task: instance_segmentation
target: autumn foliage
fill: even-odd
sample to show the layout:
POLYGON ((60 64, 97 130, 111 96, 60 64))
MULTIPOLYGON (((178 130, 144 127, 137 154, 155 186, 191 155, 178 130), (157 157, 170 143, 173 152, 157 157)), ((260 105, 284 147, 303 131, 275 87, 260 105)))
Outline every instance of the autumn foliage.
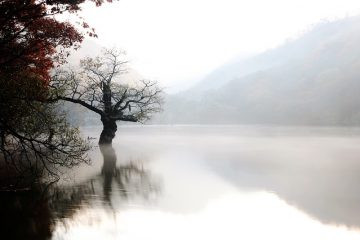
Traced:
MULTIPOLYGON (((54 149, 54 144, 50 141, 55 141, 53 136, 57 129, 65 131, 67 124, 62 121, 63 117, 56 116, 56 112, 53 107, 44 103, 48 90, 48 85, 50 81, 50 73, 53 68, 64 63, 71 49, 75 49, 79 47, 85 35, 96 36, 93 30, 79 17, 81 22, 78 26, 66 21, 60 21, 58 16, 64 14, 77 15, 81 9, 81 3, 92 2, 98 6, 109 0, 0 0, 0 164, 3 157, 15 153, 15 148, 19 152, 33 151, 33 156, 42 157, 49 157, 44 153, 45 149, 54 149)), ((58 140, 80 149, 79 155, 84 150, 76 137, 76 132, 71 130, 71 136, 66 139, 59 135, 58 140)), ((69 147, 64 151, 72 152, 69 147)), ((65 149, 57 149, 61 152, 65 149)))
MULTIPOLYGON (((60 14, 67 13, 76 13, 81 10, 80 5, 86 0, 45 0, 41 1, 33 0, 2 0, 0 3, 0 74, 11 71, 20 71, 30 75, 36 75, 41 81, 49 81, 49 71, 55 64, 60 63, 64 60, 70 47, 78 47, 82 40, 84 34, 80 29, 76 29, 74 25, 68 22, 60 22, 55 17, 60 14)), ((97 5, 101 5, 103 1, 99 0, 93 0, 97 5)), ((82 27, 88 28, 87 24, 83 22, 82 27)), ((17 78, 15 73, 10 78, 17 78)), ((92 35, 92 31, 86 31, 92 35)))

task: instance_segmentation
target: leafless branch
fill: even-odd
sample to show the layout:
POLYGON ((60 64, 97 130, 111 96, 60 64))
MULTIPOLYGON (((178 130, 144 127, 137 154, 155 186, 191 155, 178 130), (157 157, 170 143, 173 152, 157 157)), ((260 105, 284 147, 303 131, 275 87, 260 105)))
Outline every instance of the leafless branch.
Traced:
POLYGON ((157 86, 156 82, 145 80, 140 80, 136 82, 125 82, 121 77, 126 71, 127 62, 124 58, 124 52, 112 49, 110 50, 104 50, 103 55, 95 58, 88 58, 81 60, 81 67, 80 71, 75 71, 71 69, 65 70, 58 70, 54 75, 50 85, 53 90, 49 98, 49 101, 63 100, 79 104, 102 116, 112 120, 138 122, 142 122, 147 120, 155 113, 161 111, 162 99, 162 90, 157 86))

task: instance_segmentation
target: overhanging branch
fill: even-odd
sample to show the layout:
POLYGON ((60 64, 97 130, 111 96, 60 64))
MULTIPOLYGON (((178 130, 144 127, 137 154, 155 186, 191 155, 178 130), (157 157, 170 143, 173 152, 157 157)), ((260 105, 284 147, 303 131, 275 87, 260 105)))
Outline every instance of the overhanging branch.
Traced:
POLYGON ((74 99, 67 97, 57 96, 56 98, 48 99, 49 102, 55 102, 59 100, 67 101, 70 102, 79 104, 83 106, 96 113, 97 113, 102 116, 104 113, 103 111, 83 101, 78 99, 74 99))

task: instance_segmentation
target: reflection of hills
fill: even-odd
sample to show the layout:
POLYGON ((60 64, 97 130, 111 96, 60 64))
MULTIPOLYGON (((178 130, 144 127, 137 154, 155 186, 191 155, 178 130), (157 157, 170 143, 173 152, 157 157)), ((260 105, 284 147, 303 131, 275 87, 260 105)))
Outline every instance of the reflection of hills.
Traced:
MULTIPOLYGON (((215 172, 235 185, 243 189, 258 190, 262 190, 273 192, 290 204, 298 208, 325 223, 345 225, 349 227, 360 227, 360 191, 359 187, 360 179, 360 163, 358 157, 352 157, 344 156, 344 160, 346 164, 332 159, 324 161, 315 158, 299 157, 299 159, 274 159, 262 157, 252 157, 246 156, 242 159, 234 155, 234 156, 223 159, 221 164, 212 162, 215 172)), ((259 151, 259 155, 264 154, 259 151)))

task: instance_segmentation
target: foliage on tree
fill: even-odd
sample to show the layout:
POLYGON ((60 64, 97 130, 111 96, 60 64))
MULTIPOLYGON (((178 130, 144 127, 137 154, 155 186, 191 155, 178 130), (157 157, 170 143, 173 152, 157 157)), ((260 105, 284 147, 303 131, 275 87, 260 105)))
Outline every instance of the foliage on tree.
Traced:
MULTIPOLYGON (((79 135, 78 130, 67 123, 65 114, 60 111, 57 103, 50 104, 39 101, 34 101, 24 100, 23 95, 27 94, 27 88, 22 87, 17 90, 11 87, 7 88, 1 88, 0 93, 0 108, 7 112, 4 116, 9 116, 6 120, 2 115, 1 122, 3 131, 0 149, 1 151, 1 160, 5 160, 6 163, 16 169, 18 173, 25 175, 41 176, 45 173, 55 176, 57 172, 56 166, 71 167, 82 162, 87 162, 86 153, 90 146, 79 135), (9 95, 13 95, 5 101, 10 107, 4 106, 3 98, 9 95), (18 100, 14 96, 22 96, 18 100), (9 90, 14 90, 14 92, 9 92, 9 90)), ((42 86, 35 86, 30 80, 23 83, 30 89, 34 89, 43 90, 42 86)))
POLYGON ((162 91, 155 82, 147 80, 143 80, 127 82, 120 76, 127 71, 126 68, 127 62, 124 58, 124 52, 113 50, 104 50, 104 54, 95 58, 87 58, 81 61, 80 71, 68 70, 58 71, 54 76, 50 84, 53 91, 50 97, 53 101, 62 100, 82 105, 88 109, 100 115, 104 127, 99 140, 99 144, 110 144, 115 136, 117 130, 116 121, 141 122, 148 120, 155 113, 161 111, 162 96, 161 98, 162 91))
MULTIPOLYGON (((86 0, 3 0, 0 3, 0 72, 12 70, 20 70, 26 75, 36 75, 44 81, 49 81, 49 71, 54 65, 54 63, 61 63, 69 52, 65 50, 71 47, 79 47, 85 33, 76 28, 72 23, 59 21, 55 17, 66 12, 71 13, 76 13, 81 10, 80 5, 86 0)), ((94 35, 94 29, 85 30, 87 34, 94 35)), ((102 4, 104 0, 91 0, 98 5, 102 4)), ((89 25, 84 22, 81 24, 85 29, 89 29, 89 25)), ((21 79, 16 73, 11 77, 21 79)))
MULTIPOLYGON (((56 165, 71 166, 85 160, 84 154, 88 148, 84 141, 80 138, 76 130, 68 125, 63 114, 59 113, 55 103, 49 104, 45 102, 49 89, 50 73, 51 69, 65 62, 71 48, 78 48, 85 35, 96 36, 94 32, 86 23, 82 21, 82 28, 78 28, 69 22, 59 20, 55 17, 63 13, 76 14, 81 10, 80 4, 86 2, 86 0, 2 0, 0 4, 0 161, 1 165, 5 161, 17 169, 22 168, 20 165, 26 166, 26 170, 33 169, 46 170, 50 173, 54 173, 53 169, 56 165)), ((87 0, 100 6, 105 0, 87 0)))

